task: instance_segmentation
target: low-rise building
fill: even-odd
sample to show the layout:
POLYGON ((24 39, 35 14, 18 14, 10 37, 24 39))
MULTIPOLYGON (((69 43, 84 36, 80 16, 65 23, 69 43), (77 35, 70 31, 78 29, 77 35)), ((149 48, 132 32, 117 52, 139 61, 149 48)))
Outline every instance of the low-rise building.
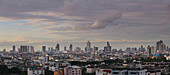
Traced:
POLYGON ((82 71, 81 67, 75 66, 67 66, 69 67, 65 67, 64 70, 64 75, 82 75, 82 71))
POLYGON ((27 75, 42 75, 40 74, 45 75, 45 70, 44 69, 40 67, 35 67, 37 68, 34 67, 30 67, 32 68, 28 68, 27 71, 27 75))
POLYGON ((159 71, 149 71, 148 70, 147 75, 161 75, 161 72, 159 71))

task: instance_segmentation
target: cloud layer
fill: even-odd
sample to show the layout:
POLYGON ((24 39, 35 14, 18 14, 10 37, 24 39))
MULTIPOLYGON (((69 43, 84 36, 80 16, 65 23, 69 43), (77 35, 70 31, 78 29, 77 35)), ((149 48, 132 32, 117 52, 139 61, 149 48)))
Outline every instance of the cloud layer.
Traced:
MULTIPOLYGON (((23 31, 30 37, 29 40, 33 38, 37 41, 37 38, 45 37, 49 40, 54 39, 64 40, 67 39, 71 40, 75 39, 80 40, 92 40, 96 39, 103 40, 119 40, 123 39, 136 40, 148 40, 152 39, 157 40, 161 39, 165 40, 169 40, 170 33, 170 0, 47 0, 0 0, 0 23, 4 26, 3 22, 11 23, 9 26, 9 31, 12 26, 16 25, 26 27, 24 28, 30 27, 30 31, 23 31), (36 35, 36 40, 34 35, 38 34, 36 35), (37 36, 41 34, 41 36, 37 36)), ((13 30, 18 32, 14 33, 12 37, 18 36, 18 35, 27 37, 28 36, 19 33, 20 28, 14 27, 17 29, 13 30)))

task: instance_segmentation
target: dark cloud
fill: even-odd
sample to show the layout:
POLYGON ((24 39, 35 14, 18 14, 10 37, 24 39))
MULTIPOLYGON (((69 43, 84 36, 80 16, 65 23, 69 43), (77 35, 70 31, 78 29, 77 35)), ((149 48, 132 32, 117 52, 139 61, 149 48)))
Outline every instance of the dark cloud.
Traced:
POLYGON ((31 25, 33 26, 46 27, 42 29, 48 30, 49 34, 51 32, 57 32, 58 35, 59 31, 68 32, 70 31, 74 33, 75 32, 81 32, 81 30, 99 30, 98 32, 103 32, 99 29, 106 29, 104 33, 117 31, 119 32, 115 32, 117 35, 122 34, 126 34, 127 32, 136 34, 138 33, 142 33, 142 32, 146 34, 148 33, 152 34, 152 33, 156 34, 157 33, 162 34, 160 33, 168 34, 169 28, 170 28, 169 23, 169 12, 170 6, 169 8, 170 1, 168 0, 47 0, 0 0, 0 18, 6 18, 11 19, 15 21, 21 20, 26 21, 28 21, 28 23, 22 24, 19 25, 31 25), (115 28, 109 30, 105 28, 112 28, 109 26, 115 27, 115 28), (125 33, 119 30, 123 30, 124 29, 125 33), (155 31, 157 32, 152 32, 155 31))

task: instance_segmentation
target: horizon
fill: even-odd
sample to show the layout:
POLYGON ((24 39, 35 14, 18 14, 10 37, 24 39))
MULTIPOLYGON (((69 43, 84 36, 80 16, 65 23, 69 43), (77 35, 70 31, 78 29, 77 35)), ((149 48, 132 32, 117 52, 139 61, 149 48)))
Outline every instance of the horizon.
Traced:
MULTIPOLYGON (((47 51, 48 49, 48 47, 52 47, 55 48, 57 44, 61 45, 60 46, 60 50, 63 51, 65 46, 66 46, 67 50, 68 50, 70 44, 74 45, 73 46, 73 51, 76 47, 80 47, 82 49, 80 50, 85 50, 86 45, 87 47, 86 43, 88 42, 83 41, 82 42, 78 42, 74 43, 70 42, 67 42, 63 43, 65 42, 56 43, 55 45, 55 42, 44 43, 43 45, 41 44, 42 45, 32 44, 14 44, 12 45, 11 43, 11 46, 7 46, 6 48, 1 48, 0 51, 3 51, 1 50, 6 49, 8 51, 12 50, 12 46, 15 45, 16 47, 16 51, 18 51, 18 49, 21 45, 26 46, 33 46, 36 52, 37 51, 42 51, 42 46, 46 46, 47 51)), ((122 49, 123 51, 127 48, 129 47, 132 48, 137 48, 137 49, 141 47, 142 44, 145 49, 150 45, 150 46, 154 46, 157 44, 155 43, 161 40, 156 41, 157 40, 153 41, 150 41, 152 40, 145 42, 147 41, 142 41, 141 39, 140 43, 138 40, 138 42, 132 41, 131 42, 129 41, 128 43, 127 39, 125 43, 125 39, 124 42, 116 41, 112 41, 110 42, 108 41, 112 47, 112 49, 118 49, 116 50, 122 49), (121 43, 123 44, 120 44, 121 43)), ((100 42, 94 41, 90 41, 93 49, 94 45, 95 46, 99 48, 99 50, 103 50, 106 45, 107 45, 107 41, 105 42, 103 41, 99 43, 100 42)), ((163 41, 165 45, 169 47, 169 45, 167 45, 167 41, 162 40, 163 41)))

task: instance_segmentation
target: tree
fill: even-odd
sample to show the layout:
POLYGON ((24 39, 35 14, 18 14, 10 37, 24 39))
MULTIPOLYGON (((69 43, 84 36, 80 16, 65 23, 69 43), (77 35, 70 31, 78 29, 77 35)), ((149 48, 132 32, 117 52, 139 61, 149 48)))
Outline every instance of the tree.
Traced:
POLYGON ((22 71, 18 68, 16 67, 14 67, 10 69, 10 73, 19 74, 21 74, 22 71))
POLYGON ((48 66, 45 70, 45 75, 54 75, 54 72, 49 70, 49 68, 48 66))
POLYGON ((8 71, 8 67, 5 65, 0 65, 0 75, 5 75, 8 71))

